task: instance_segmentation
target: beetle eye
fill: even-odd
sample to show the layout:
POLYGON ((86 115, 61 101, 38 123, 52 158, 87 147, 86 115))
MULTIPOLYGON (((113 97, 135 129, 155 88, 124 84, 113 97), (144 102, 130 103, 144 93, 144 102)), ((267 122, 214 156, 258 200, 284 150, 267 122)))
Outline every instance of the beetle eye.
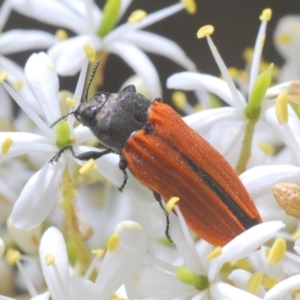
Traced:
POLYGON ((97 107, 88 107, 82 111, 80 115, 81 120, 82 119, 89 120, 93 120, 95 117, 97 113, 97 107))

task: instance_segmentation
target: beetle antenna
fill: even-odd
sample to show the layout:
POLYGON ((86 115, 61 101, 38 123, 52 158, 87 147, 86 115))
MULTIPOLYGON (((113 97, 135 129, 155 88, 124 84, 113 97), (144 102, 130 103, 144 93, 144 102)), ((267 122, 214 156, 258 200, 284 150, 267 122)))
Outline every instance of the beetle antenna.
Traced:
POLYGON ((100 60, 97 60, 94 66, 90 76, 89 81, 87 86, 86 91, 84 98, 84 102, 86 102, 88 98, 88 95, 89 89, 93 80, 98 67, 100 62, 100 60))
POLYGON ((76 111, 77 110, 73 111, 63 116, 50 125, 49 128, 51 128, 55 125, 60 121, 69 115, 74 114, 76 111))

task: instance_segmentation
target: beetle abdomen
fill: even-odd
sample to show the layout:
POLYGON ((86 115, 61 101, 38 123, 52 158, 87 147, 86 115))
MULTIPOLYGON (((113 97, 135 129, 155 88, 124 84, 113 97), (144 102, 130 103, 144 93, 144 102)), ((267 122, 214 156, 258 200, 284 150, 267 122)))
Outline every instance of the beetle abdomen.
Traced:
POLYGON ((166 201, 175 196, 180 198, 178 204, 187 224, 194 232, 207 241, 214 245, 222 246, 247 229, 261 222, 260 216, 248 193, 239 178, 229 164, 211 145, 184 123, 180 116, 170 106, 154 101, 149 110, 148 120, 153 130, 139 130, 130 137, 122 150, 122 154, 127 162, 129 168, 136 178, 151 189, 161 195, 166 201))

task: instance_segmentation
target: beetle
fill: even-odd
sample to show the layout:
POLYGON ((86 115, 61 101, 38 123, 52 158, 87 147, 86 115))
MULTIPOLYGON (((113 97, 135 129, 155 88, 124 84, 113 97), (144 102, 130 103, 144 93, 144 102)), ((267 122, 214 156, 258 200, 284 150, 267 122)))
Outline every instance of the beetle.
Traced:
MULTIPOLYGON (((107 149, 103 151, 90 151, 76 155, 71 145, 64 147, 52 158, 50 162, 56 161, 66 149, 70 149, 74 157, 81 160, 96 159, 109 153, 117 153, 120 157, 119 167, 124 174, 124 180, 119 190, 122 191, 128 179, 126 168, 143 184, 153 191, 155 199, 161 203, 162 198, 166 201, 175 196, 181 198, 177 204, 187 224, 195 233, 208 242, 216 246, 222 246, 247 229, 262 222, 261 218, 251 198, 236 173, 222 155, 203 138, 190 128, 173 109, 158 98, 151 102, 141 94, 137 93, 133 85, 129 85, 117 93, 98 92, 87 101, 80 104, 77 109, 69 114, 73 114, 79 122, 88 127, 107 149)), ((166 232, 168 237, 168 221, 167 217, 167 228, 166 232)))

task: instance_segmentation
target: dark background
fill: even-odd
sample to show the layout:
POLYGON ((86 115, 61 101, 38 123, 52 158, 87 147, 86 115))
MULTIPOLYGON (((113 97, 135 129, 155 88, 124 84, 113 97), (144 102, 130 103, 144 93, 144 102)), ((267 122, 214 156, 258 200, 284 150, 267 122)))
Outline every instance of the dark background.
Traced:
MULTIPOLYGON (((215 27, 213 39, 228 67, 232 66, 243 68, 245 64, 242 57, 243 50, 247 47, 254 46, 255 39, 260 25, 259 16, 264 8, 271 8, 273 12, 272 19, 268 24, 267 35, 263 55, 266 60, 280 66, 283 62, 282 58, 278 55, 273 45, 273 32, 278 19, 285 14, 300 14, 300 0, 197 0, 197 15, 189 15, 183 11, 144 29, 172 39, 179 44, 196 64, 201 72, 219 75, 219 71, 208 47, 205 39, 196 39, 196 32, 202 25, 211 24, 215 27)), ((105 69, 105 82, 101 90, 113 92, 117 91, 124 80, 134 73, 119 57, 110 54, 105 69)), ((171 93, 165 87, 166 80, 171 74, 184 70, 166 58, 156 55, 148 54, 159 72, 163 88, 164 101, 168 102, 171 93)), ((136 9, 144 9, 149 13, 175 3, 175 0, 133 0, 121 23, 125 21, 132 11, 136 9)), ((21 27, 30 29, 37 28, 55 33, 57 28, 31 20, 17 14, 13 13, 4 30, 21 27)), ((73 91, 77 78, 61 78, 61 88, 73 91)), ((9 56, 23 66, 31 52, 18 54, 9 56)), ((95 2, 102 8, 105 1, 99 0, 95 2)))

